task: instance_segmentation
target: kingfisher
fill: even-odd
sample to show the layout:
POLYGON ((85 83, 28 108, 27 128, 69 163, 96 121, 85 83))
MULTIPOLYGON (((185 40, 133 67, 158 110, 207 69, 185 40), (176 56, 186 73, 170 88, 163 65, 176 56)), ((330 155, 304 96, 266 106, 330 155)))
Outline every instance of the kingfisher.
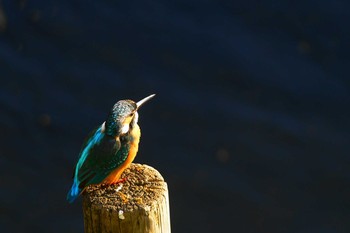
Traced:
POLYGON ((141 133, 139 125, 137 123, 139 118, 137 110, 145 103, 155 96, 155 93, 137 102, 130 100, 121 100, 116 103, 108 114, 107 120, 90 133, 88 137, 83 144, 74 172, 73 184, 67 195, 68 202, 71 203, 81 194, 88 185, 95 184, 104 184, 109 185, 121 182, 120 177, 123 171, 129 166, 136 156, 141 133))

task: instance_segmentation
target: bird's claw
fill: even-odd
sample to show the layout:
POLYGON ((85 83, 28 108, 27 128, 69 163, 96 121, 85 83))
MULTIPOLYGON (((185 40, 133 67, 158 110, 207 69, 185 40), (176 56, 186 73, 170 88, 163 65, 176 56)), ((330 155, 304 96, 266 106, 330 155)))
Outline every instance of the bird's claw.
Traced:
POLYGON ((120 179, 115 182, 112 183, 113 185, 123 183, 127 180, 127 177, 123 177, 125 178, 120 179))

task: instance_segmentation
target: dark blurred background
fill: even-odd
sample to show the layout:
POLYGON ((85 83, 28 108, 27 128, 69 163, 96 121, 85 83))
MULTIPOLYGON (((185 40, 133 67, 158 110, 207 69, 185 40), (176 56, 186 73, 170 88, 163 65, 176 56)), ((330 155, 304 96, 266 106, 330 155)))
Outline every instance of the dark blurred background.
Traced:
POLYGON ((138 100, 154 92, 158 95, 140 111, 140 123, 143 133, 139 152, 135 162, 151 165, 160 171, 169 184, 172 228, 173 233, 199 232, 282 233, 333 233, 350 232, 350 159, 349 155, 350 123, 350 81, 349 77, 350 1, 249 1, 218 0, 214 1, 191 1, 43 0, 0 0, 0 131, 0 232, 84 232, 80 199, 70 206, 64 199, 71 184, 71 176, 82 142, 90 130, 104 121, 109 110, 117 100, 127 98, 138 100))

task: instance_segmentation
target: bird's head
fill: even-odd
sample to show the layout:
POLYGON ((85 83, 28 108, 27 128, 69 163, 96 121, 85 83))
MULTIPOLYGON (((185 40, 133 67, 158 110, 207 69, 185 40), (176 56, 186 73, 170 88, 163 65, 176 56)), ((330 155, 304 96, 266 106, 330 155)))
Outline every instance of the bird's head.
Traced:
POLYGON ((148 96, 137 102, 130 100, 121 100, 116 103, 111 110, 107 119, 105 123, 105 131, 107 135, 114 136, 121 135, 126 133, 136 125, 138 120, 138 115, 137 110, 146 102, 155 96, 155 94, 151 94, 153 95, 148 96))

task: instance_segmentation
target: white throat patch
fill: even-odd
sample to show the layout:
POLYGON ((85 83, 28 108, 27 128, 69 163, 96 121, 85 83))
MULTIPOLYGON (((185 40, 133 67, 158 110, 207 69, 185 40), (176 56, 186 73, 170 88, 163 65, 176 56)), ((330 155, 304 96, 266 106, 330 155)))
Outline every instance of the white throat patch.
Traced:
POLYGON ((128 132, 129 130, 129 124, 124 124, 121 129, 121 133, 124 134, 128 132))

